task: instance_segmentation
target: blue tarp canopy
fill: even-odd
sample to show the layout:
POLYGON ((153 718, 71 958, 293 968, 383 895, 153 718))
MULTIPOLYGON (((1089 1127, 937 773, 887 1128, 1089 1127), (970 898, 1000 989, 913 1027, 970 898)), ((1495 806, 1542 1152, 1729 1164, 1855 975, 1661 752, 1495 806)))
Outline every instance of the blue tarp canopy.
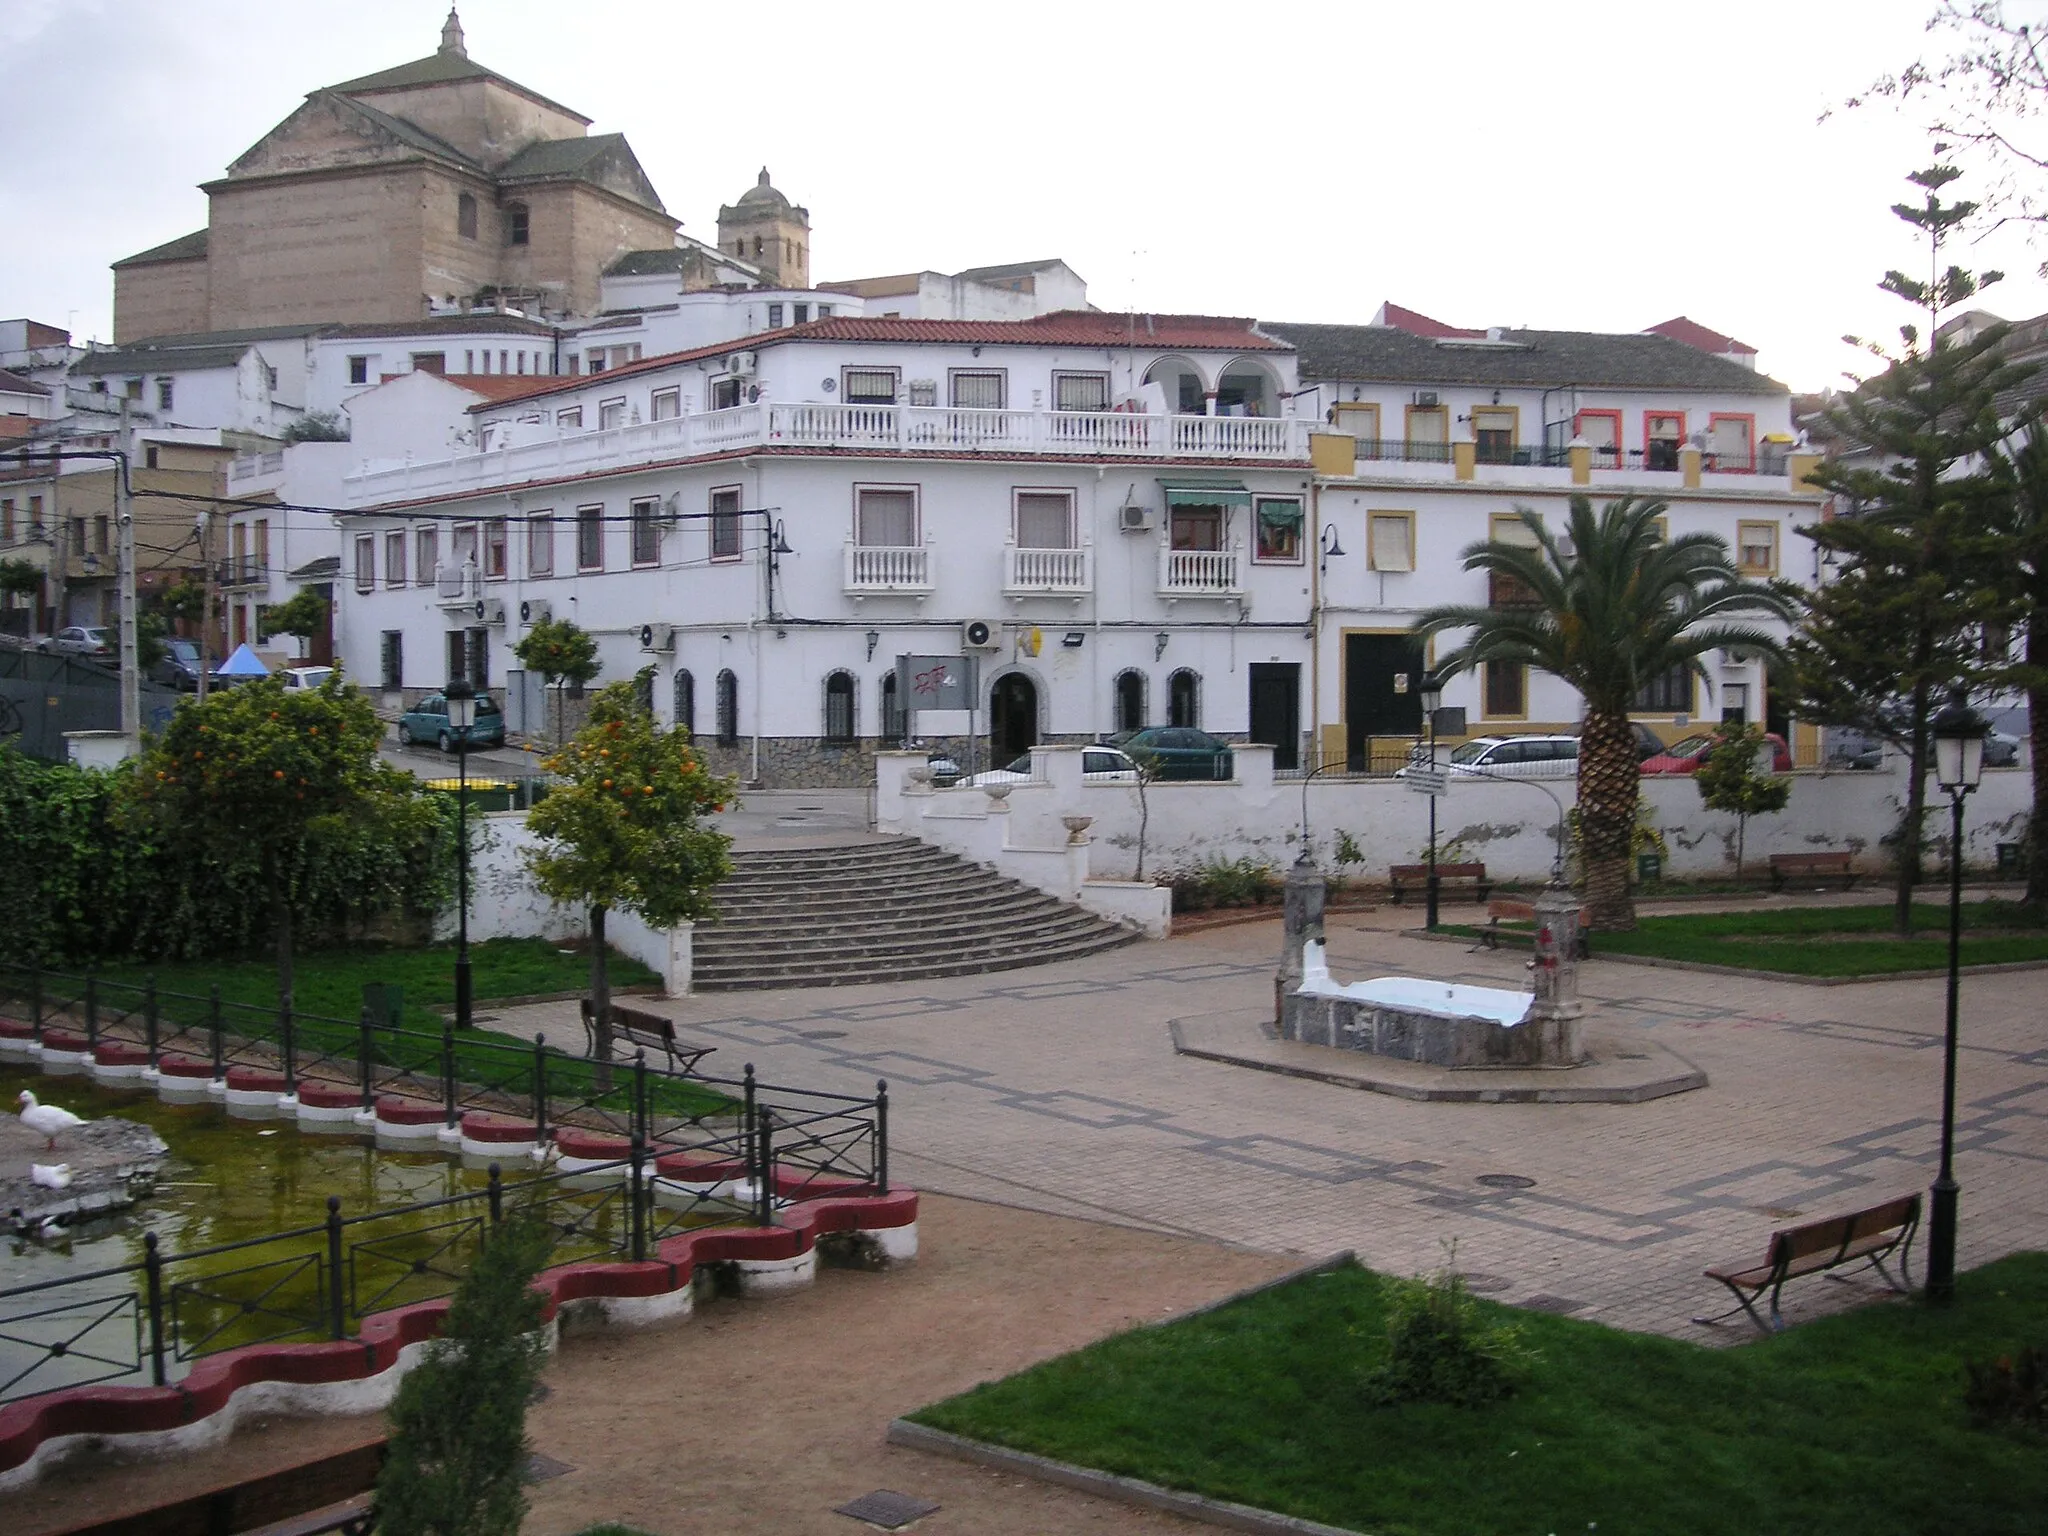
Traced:
POLYGON ((246 643, 239 646, 233 653, 218 669, 219 675, 231 677, 259 677, 269 675, 269 670, 246 643))

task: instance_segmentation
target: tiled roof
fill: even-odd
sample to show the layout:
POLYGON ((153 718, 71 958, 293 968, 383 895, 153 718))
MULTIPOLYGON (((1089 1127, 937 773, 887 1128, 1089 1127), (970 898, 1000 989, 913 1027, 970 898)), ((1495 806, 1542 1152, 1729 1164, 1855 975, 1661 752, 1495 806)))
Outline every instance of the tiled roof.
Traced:
POLYGON ((250 349, 250 343, 242 342, 213 346, 120 348, 94 352, 73 365, 73 374, 93 376, 161 371, 201 371, 234 368, 250 349))
POLYGON ((1034 275, 1065 264, 1061 258, 1050 258, 1041 260, 968 268, 953 275, 969 280, 985 282, 1034 275))
POLYGON ((113 268, 118 269, 139 265, 206 258, 208 251, 209 232, 204 228, 112 263, 113 268))
POLYGON ((535 392, 535 384, 551 384, 559 382, 559 376, 542 376, 507 374, 444 374, 443 378, 456 386, 485 397, 486 404, 521 398, 535 392))
POLYGON ((1672 319, 1646 328, 1647 333, 1662 335, 1711 354, 1744 353, 1755 356, 1757 349, 1681 315, 1672 319))
POLYGON ((583 182, 665 213, 665 208, 623 134, 614 133, 574 138, 539 140, 529 144, 493 173, 501 186, 570 180, 583 182))
POLYGON ((518 316, 492 312, 474 312, 465 314, 434 316, 416 320, 339 325, 326 328, 326 334, 342 338, 370 338, 413 335, 478 334, 550 335, 554 328, 544 322, 518 316))
POLYGON ((463 54, 442 51, 408 63, 327 87, 337 93, 354 94, 394 91, 474 79, 490 80, 542 104, 586 123, 589 119, 554 101, 473 61, 463 54))
POLYGON ((1787 394, 1784 385, 1745 366, 1659 335, 1525 330, 1502 330, 1499 342, 1428 338, 1390 327, 1265 322, 1262 329, 1297 346, 1303 380, 1383 381, 1407 384, 1542 387, 1576 386, 1645 389, 1710 390, 1741 394, 1787 394))
POLYGON ((0 394, 40 396, 49 396, 52 392, 47 386, 8 370, 0 370, 0 394))

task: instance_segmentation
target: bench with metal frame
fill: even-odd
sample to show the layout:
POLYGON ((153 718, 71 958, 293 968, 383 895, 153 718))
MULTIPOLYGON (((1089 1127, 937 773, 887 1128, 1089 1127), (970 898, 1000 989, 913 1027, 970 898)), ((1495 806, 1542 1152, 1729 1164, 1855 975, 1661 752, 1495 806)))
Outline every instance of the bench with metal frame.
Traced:
MULTIPOLYGON (((688 1045, 678 1040, 673 1021, 655 1013, 614 1002, 610 1007, 613 1041, 615 1046, 622 1041, 630 1048, 641 1048, 660 1053, 666 1058, 670 1070, 680 1075, 690 1075, 700 1061, 717 1048, 688 1045)), ((581 1019, 586 1038, 586 1056, 595 1059, 598 1049, 593 1003, 587 997, 580 1000, 581 1019)))
MULTIPOLYGON (((1436 870, 1440 891, 1446 891, 1454 885, 1461 890, 1471 889, 1475 903, 1485 900, 1493 888, 1482 862, 1465 863, 1438 863, 1436 870)), ((1411 864, 1390 866, 1389 890, 1393 904, 1402 905, 1404 895, 1408 890, 1425 891, 1429 872, 1426 864, 1411 864)))
POLYGON ((1852 888, 1859 876, 1851 866, 1852 856, 1848 851, 1770 854, 1768 861, 1773 890, 1782 891, 1789 883, 1813 881, 1839 881, 1843 891, 1852 888))
POLYGON ((223 1484, 138 1513, 97 1520, 67 1528, 57 1536, 232 1536, 366 1536, 375 1528, 374 1490, 386 1453, 387 1441, 380 1440, 232 1483, 223 1484))
MULTIPOLYGON (((1533 901, 1514 898, 1495 898, 1488 903, 1488 924, 1479 932, 1478 941, 1470 952, 1499 949, 1502 937, 1501 925, 1504 920, 1535 922, 1535 906, 1533 901)), ((1590 907, 1579 908, 1576 947, 1578 959, 1591 958, 1590 927, 1590 907)))
POLYGON ((1818 1272, 1843 1282, 1852 1276, 1832 1272, 1850 1264, 1876 1269, 1892 1289, 1903 1293, 1911 1289, 1908 1267, 1911 1243, 1921 1218, 1921 1196, 1913 1192, 1862 1210, 1779 1229, 1772 1234, 1764 1260, 1757 1264, 1734 1263, 1705 1270, 1704 1275, 1725 1285, 1737 1300, 1737 1307, 1711 1317, 1694 1316, 1693 1323, 1714 1326, 1741 1311, 1765 1334, 1784 1328, 1778 1295, 1787 1281, 1818 1272), (1769 1293, 1769 1322, 1756 1311, 1756 1301, 1769 1293), (1896 1253, 1898 1274, 1895 1278, 1885 1263, 1896 1253))

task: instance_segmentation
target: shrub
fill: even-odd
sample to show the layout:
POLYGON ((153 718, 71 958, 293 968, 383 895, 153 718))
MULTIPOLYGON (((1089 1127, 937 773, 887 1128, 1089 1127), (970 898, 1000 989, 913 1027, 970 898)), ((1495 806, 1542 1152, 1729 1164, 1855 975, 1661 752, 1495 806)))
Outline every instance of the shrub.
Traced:
POLYGON ((1367 1400, 1383 1406, 1407 1402, 1438 1402, 1470 1407, 1499 1399, 1513 1392, 1515 1369, 1527 1355, 1516 1327, 1504 1324, 1488 1325, 1464 1281, 1448 1263, 1433 1276, 1387 1280, 1389 1353, 1383 1363, 1365 1375, 1364 1384, 1367 1400))
POLYGON ((1173 909, 1178 912, 1194 912, 1219 907, 1244 907, 1268 901, 1277 881, 1277 872, 1271 864, 1246 856, 1233 859, 1214 858, 1192 869, 1175 870, 1163 879, 1173 890, 1173 909))
POLYGON ((1963 1401, 1973 1423, 1986 1428, 2007 1424, 2048 1426, 2048 1347, 2030 1346, 1992 1360, 1965 1362, 1966 1383, 1963 1401))

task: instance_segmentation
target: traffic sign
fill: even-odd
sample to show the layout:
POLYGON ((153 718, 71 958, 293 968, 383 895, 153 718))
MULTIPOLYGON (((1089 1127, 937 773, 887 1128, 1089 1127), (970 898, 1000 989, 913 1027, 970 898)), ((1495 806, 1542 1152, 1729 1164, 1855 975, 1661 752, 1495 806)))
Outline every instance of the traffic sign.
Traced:
POLYGON ((1433 796, 1441 796, 1448 792, 1448 771, 1440 768, 1410 767, 1403 775, 1404 781, 1412 791, 1433 796))

